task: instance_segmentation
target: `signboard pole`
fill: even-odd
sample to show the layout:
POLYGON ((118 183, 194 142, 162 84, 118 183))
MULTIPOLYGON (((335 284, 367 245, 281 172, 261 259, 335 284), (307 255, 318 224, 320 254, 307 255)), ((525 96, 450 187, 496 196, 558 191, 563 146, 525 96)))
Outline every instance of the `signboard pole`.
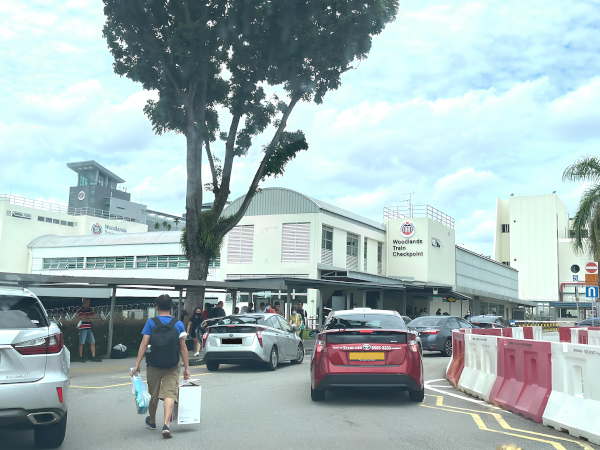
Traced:
POLYGON ((577 318, 578 322, 581 318, 580 319, 579 302, 579 298, 578 294, 579 290, 578 291, 578 286, 575 286, 575 299, 577 311, 577 318))

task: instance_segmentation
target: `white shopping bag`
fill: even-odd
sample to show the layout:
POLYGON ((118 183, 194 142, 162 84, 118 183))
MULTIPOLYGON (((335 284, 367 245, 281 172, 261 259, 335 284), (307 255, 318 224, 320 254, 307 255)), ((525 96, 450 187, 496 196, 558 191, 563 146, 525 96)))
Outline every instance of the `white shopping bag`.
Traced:
POLYGON ((178 424, 199 424, 201 420, 201 397, 202 389, 196 380, 189 380, 181 385, 179 390, 178 413, 178 424))

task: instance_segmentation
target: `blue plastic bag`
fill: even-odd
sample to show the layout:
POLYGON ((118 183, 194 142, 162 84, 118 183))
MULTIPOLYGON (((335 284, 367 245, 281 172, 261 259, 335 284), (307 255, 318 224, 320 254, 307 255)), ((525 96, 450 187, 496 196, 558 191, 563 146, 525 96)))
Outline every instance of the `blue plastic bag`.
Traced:
POLYGON ((131 376, 132 386, 132 392, 134 396, 138 414, 146 414, 148 410, 149 405, 151 396, 149 394, 147 385, 142 378, 138 375, 131 376))

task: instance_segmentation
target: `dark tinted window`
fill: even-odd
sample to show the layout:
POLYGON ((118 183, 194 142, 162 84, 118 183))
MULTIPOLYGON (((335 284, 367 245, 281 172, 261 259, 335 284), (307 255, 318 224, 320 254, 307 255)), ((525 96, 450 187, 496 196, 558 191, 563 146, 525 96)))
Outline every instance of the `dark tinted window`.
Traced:
POLYGON ((228 316, 221 319, 216 322, 217 325, 242 324, 265 324, 263 316, 251 315, 237 315, 235 316, 228 316))
POLYGON ((385 331, 377 331, 365 334, 358 331, 347 331, 338 333, 327 334, 326 339, 328 344, 336 344, 371 343, 384 343, 407 344, 407 337, 406 333, 392 333, 385 331))
POLYGON ((350 329, 355 328, 378 329, 406 329, 406 326, 401 317, 393 315, 377 314, 346 314, 347 315, 332 316, 325 325, 325 329, 350 329))
POLYGON ((461 328, 461 324, 459 322, 456 318, 448 318, 446 324, 445 324, 448 328, 452 329, 456 329, 461 328))
POLYGON ((44 327, 48 326, 47 320, 37 300, 30 297, 0 295, 0 329, 12 329, 31 328, 44 327))
POLYGON ((410 327, 439 327, 443 325, 443 322, 447 319, 439 317, 420 317, 412 320, 409 324, 410 327))

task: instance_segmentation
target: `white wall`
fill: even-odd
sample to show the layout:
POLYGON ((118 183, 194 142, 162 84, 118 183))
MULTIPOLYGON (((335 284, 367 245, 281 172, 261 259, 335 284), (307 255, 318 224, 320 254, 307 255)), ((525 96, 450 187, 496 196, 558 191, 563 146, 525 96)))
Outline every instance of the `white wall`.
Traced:
POLYGON ((8 201, 0 199, 0 272, 11 272, 26 273, 30 272, 28 245, 33 239, 47 234, 64 235, 92 234, 91 228, 93 224, 99 224, 103 229, 106 224, 131 232, 146 232, 148 227, 144 224, 115 220, 109 220, 86 216, 74 216, 61 212, 48 211, 10 204, 8 201), (38 216, 48 217, 62 221, 76 222, 76 226, 72 227, 63 225, 38 221, 38 216), (31 215, 31 219, 18 218, 7 215, 7 211, 16 211, 31 215))

